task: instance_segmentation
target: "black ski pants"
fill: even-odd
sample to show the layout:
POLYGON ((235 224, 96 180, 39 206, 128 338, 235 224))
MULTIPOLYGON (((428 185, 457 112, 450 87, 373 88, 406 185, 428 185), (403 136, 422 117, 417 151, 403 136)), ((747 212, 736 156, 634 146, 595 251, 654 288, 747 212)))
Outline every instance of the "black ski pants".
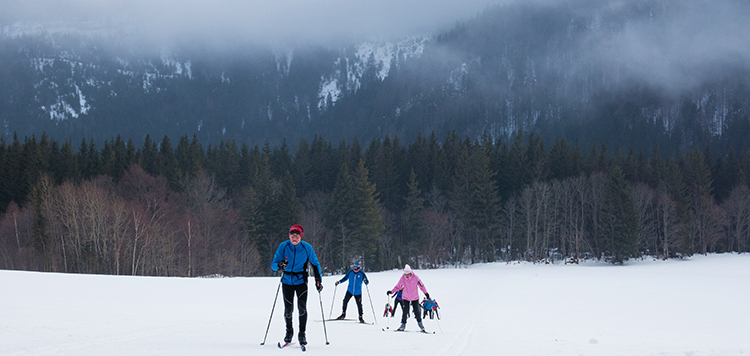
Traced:
POLYGON ((418 300, 412 301, 402 300, 402 315, 401 324, 405 324, 407 320, 409 311, 409 305, 411 304, 415 317, 419 324, 422 320, 421 314, 419 309, 420 305, 418 300))
POLYGON ((308 292, 308 287, 306 283, 296 285, 282 284, 282 290, 284 302, 284 316, 286 324, 286 329, 288 333, 293 333, 293 327, 292 320, 294 308, 293 302, 295 293, 297 297, 297 303, 299 314, 299 329, 300 333, 305 333, 306 329, 307 316, 306 307, 308 292))
POLYGON ((353 295, 348 291, 347 291, 344 298, 343 303, 343 314, 347 313, 346 312, 348 303, 352 296, 355 298, 355 301, 357 305, 359 316, 363 316, 362 295, 353 295))

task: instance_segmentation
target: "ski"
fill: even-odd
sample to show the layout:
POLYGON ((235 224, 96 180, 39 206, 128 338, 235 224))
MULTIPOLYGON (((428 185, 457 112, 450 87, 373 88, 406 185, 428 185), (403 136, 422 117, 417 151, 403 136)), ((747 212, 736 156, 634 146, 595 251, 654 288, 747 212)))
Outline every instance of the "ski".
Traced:
MULTIPOLYGON (((426 334, 435 334, 435 332, 430 332, 423 330, 415 331, 399 330, 397 329, 392 331, 397 332, 418 332, 426 334)), ((383 329, 383 331, 386 331, 386 329, 383 329)))
MULTIPOLYGON (((289 346, 292 346, 296 344, 294 343, 286 343, 282 344, 281 342, 277 342, 279 343, 277 344, 280 349, 283 349, 289 346)), ((303 352, 306 351, 306 345, 300 345, 300 347, 303 352)))
MULTIPOLYGON (((339 321, 352 322, 360 324, 369 325, 374 325, 374 322, 365 322, 363 323, 356 319, 325 319, 325 322, 334 322, 339 321)), ((324 320, 313 320, 316 322, 321 322, 324 320)))

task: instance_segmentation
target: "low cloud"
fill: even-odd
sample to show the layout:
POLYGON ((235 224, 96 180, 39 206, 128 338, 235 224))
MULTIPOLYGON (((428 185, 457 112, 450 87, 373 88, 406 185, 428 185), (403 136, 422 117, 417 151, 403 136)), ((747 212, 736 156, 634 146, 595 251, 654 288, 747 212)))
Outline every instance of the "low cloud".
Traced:
POLYGON ((20 21, 43 23, 68 23, 72 25, 82 22, 105 21, 111 26, 126 26, 129 30, 148 36, 157 41, 206 41, 218 43, 230 41, 242 41, 266 44, 324 44, 368 40, 388 40, 414 35, 431 34, 450 28, 457 22, 473 17, 490 5, 508 2, 508 0, 225 0, 210 1, 194 0, 7 0, 0 3, 0 21, 6 26, 20 21))

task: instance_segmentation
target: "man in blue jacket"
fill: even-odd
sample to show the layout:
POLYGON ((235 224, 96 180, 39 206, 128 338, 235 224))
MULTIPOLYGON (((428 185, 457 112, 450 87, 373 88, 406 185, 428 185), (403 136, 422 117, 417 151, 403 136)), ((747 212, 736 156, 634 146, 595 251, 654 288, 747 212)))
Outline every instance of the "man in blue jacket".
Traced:
POLYGON ((301 240, 303 235, 303 227, 295 224, 289 229, 289 240, 281 243, 276 251, 270 268, 275 271, 282 270, 284 274, 282 278, 282 287, 284 303, 284 316, 286 324, 286 334, 284 340, 287 344, 291 342, 294 332, 292 321, 294 295, 296 294, 298 302, 299 322, 299 329, 298 340, 301 345, 306 345, 306 329, 307 315, 306 311, 307 293, 308 266, 312 264, 316 287, 319 292, 323 289, 321 278, 322 270, 314 250, 310 244, 301 240))
POLYGON ((345 319, 347 307, 348 303, 352 296, 354 296, 358 309, 359 315, 359 320, 361 323, 365 323, 363 318, 362 293, 362 288, 361 288, 363 281, 367 286, 369 282, 364 271, 361 271, 359 262, 355 262, 351 269, 347 272, 343 278, 335 283, 336 286, 345 281, 349 280, 348 288, 343 301, 343 313, 336 319, 341 320, 345 319))

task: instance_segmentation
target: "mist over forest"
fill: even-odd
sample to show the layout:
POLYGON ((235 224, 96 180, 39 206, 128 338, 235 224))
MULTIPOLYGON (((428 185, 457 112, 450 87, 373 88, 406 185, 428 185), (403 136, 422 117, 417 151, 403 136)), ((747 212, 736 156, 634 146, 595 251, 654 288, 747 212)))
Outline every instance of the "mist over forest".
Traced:
POLYGON ((45 133, 60 140, 94 139, 99 145, 119 135, 140 145, 147 134, 152 137, 194 135, 205 145, 231 140, 252 145, 292 143, 322 135, 332 140, 397 137, 409 142, 419 134, 443 137, 453 131, 476 139, 487 130, 495 138, 509 138, 519 129, 537 132, 550 142, 559 136, 587 147, 605 142, 615 149, 649 152, 655 143, 671 154, 711 144, 717 153, 740 152, 748 146, 741 138, 748 129, 748 19, 750 5, 742 1, 711 2, 694 0, 677 3, 657 0, 611 1, 572 0, 566 1, 471 2, 462 7, 446 1, 445 9, 463 8, 450 18, 444 10, 428 10, 425 3, 336 6, 340 1, 322 2, 316 10, 300 4, 286 8, 233 1, 211 5, 160 1, 149 7, 141 3, 113 2, 106 5, 86 1, 6 3, 2 19, 0 87, 0 109, 6 142, 14 132, 23 137, 45 133), (393 22, 387 31, 380 24, 387 19, 393 22), (34 12, 33 8, 47 8, 50 12, 34 12), (245 21, 263 15, 264 21, 245 21))

